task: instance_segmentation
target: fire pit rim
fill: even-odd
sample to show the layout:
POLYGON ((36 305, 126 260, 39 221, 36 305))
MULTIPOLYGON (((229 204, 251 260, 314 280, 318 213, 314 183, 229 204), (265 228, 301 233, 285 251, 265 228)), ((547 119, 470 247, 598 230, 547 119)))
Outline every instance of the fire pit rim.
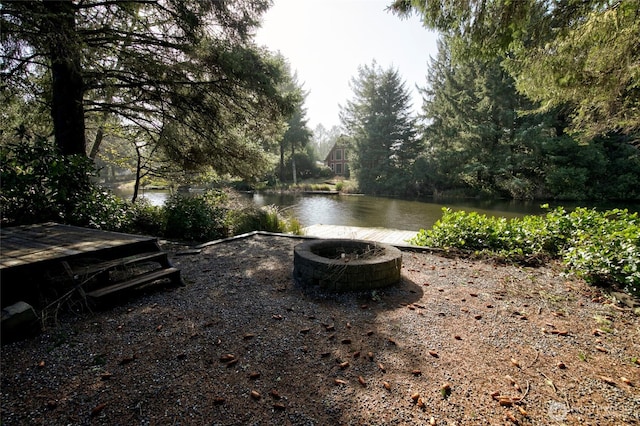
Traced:
POLYGON ((322 239, 320 240, 310 240, 299 244, 294 247, 294 280, 305 285, 318 285, 323 288, 339 291, 366 290, 386 287, 401 282, 402 253, 399 249, 388 244, 367 240, 345 239, 322 239), (369 245, 384 250, 381 253, 368 257, 346 261, 340 258, 329 258, 316 253, 312 250, 319 247, 336 247, 341 246, 358 248, 369 245), (340 271, 337 275, 334 271, 340 271))

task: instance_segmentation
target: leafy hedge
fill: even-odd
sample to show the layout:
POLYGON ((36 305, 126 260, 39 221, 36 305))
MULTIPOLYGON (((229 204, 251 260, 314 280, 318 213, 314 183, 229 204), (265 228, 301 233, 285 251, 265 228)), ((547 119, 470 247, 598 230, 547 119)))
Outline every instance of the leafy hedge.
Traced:
POLYGON ((522 263, 539 262, 548 259, 561 259, 573 273, 594 284, 614 284, 622 287, 629 293, 640 295, 640 220, 637 213, 617 209, 601 212, 594 209, 578 208, 570 213, 559 207, 543 216, 529 216, 511 219, 491 217, 475 212, 453 211, 448 208, 443 208, 443 217, 429 230, 421 229, 411 243, 416 245, 483 253, 522 263))

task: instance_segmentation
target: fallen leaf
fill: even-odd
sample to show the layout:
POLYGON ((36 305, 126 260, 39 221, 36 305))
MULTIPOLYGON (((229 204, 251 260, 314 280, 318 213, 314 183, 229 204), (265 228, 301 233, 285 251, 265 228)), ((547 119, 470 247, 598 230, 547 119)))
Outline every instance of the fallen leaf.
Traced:
POLYGON ((600 376, 600 379, 606 383, 610 385, 615 386, 616 384, 615 380, 609 377, 605 376, 600 376))
POLYGON ((512 398, 508 397, 500 397, 499 396, 498 401, 501 407, 502 406, 510 407, 513 405, 513 401, 512 398))
POLYGON ((91 415, 92 417, 97 415, 101 412, 103 411, 106 406, 106 403, 102 403, 98 405, 91 410, 91 415))
POLYGON ((281 397, 277 390, 276 389, 272 389, 269 393, 269 395, 275 399, 280 399, 281 397))

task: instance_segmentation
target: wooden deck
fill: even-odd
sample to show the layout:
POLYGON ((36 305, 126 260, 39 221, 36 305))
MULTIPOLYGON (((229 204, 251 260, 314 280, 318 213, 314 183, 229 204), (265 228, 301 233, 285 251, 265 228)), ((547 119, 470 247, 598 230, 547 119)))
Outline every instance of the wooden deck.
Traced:
POLYGON ((378 228, 352 227, 348 226, 328 225, 317 224, 303 228, 304 235, 322 238, 334 238, 355 239, 375 241, 397 246, 409 246, 408 240, 416 236, 417 232, 413 231, 378 228))
POLYGON ((155 245, 156 238, 105 231, 52 223, 46 223, 6 228, 0 228, 0 269, 56 260, 95 252, 103 250, 120 249, 132 244, 155 245))
POLYGON ((21 300, 36 306, 42 303, 42 294, 58 294, 76 286, 82 286, 88 297, 96 293, 96 298, 166 278, 181 285, 180 271, 172 267, 167 255, 160 248, 155 237, 144 236, 104 231, 54 223, 45 223, 5 228, 0 228, 0 279, 1 301, 3 307, 21 300))

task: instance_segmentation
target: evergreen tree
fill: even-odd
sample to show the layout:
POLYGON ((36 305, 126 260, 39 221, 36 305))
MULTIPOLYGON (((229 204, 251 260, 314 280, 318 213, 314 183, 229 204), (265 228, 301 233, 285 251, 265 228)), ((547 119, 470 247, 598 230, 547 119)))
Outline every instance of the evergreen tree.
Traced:
POLYGON ((297 80, 297 75, 294 74, 291 81, 287 86, 286 90, 296 94, 299 100, 295 105, 293 113, 290 116, 287 123, 287 128, 280 142, 280 181, 284 181, 288 180, 285 175, 285 152, 290 149, 290 159, 292 167, 292 179, 295 185, 297 183, 296 160, 296 148, 304 149, 311 139, 312 133, 307 124, 306 111, 304 104, 307 95, 300 84, 297 80))
POLYGON ((566 109, 557 109, 547 112, 522 114, 521 111, 535 109, 535 105, 517 92, 514 81, 500 65, 501 59, 483 60, 472 55, 452 55, 453 45, 461 40, 445 36, 440 40, 438 57, 432 60, 426 88, 421 89, 424 98, 423 113, 427 125, 424 131, 427 150, 418 163, 420 171, 419 181, 426 190, 433 193, 464 189, 474 195, 481 194, 523 199, 538 198, 576 199, 611 198, 637 198, 638 190, 628 182, 640 179, 640 157, 638 150, 627 144, 613 148, 628 136, 615 134, 581 143, 566 133, 566 109))
POLYGON ((428 0, 395 0, 391 7, 396 13, 407 14, 416 11, 421 15, 426 26, 453 36, 464 46, 461 54, 492 58, 499 56, 504 58, 504 65, 516 82, 518 89, 532 100, 539 102, 540 111, 549 111, 569 105, 571 109, 568 118, 569 129, 580 134, 586 139, 603 134, 621 133, 631 136, 626 138, 627 143, 638 145, 640 125, 640 72, 637 65, 640 59, 640 3, 636 0, 519 0, 515 1, 491 0, 432 1, 428 0))
MULTIPOLYGON (((56 143, 65 154, 86 154, 85 120, 97 123, 97 129, 106 129, 101 124, 113 119, 124 125, 137 127, 167 156, 187 170, 211 165, 218 172, 243 176, 254 175, 269 165, 265 152, 270 149, 282 130, 282 122, 292 111, 295 94, 280 92, 281 85, 288 77, 281 59, 256 46, 251 40, 261 17, 271 3, 267 0, 212 1, 208 0, 110 1, 3 1, 0 9, 2 53, 1 67, 3 90, 15 97, 29 98, 49 103, 56 143)), ((102 137, 98 130, 91 152, 95 155, 102 137)))
POLYGON ((370 65, 359 66, 357 78, 353 78, 351 84, 354 95, 341 109, 340 118, 355 151, 355 156, 350 157, 350 168, 356 174, 360 190, 366 193, 377 194, 403 194, 409 185, 413 163, 420 149, 419 140, 416 136, 416 123, 411 114, 410 95, 399 75, 398 71, 394 69, 383 70, 374 62, 370 65))

